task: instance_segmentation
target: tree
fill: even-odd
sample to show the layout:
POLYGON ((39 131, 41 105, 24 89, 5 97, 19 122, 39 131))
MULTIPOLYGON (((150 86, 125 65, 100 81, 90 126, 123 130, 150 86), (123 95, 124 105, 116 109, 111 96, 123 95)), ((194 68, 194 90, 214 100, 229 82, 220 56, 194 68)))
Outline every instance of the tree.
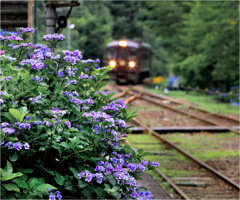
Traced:
POLYGON ((112 22, 112 18, 108 9, 102 2, 82 2, 80 9, 80 11, 74 10, 72 14, 70 19, 71 23, 75 24, 75 30, 73 30, 72 41, 72 47, 76 49, 83 49, 83 56, 94 59, 98 58, 102 59, 103 57, 104 51, 106 44, 112 40, 111 33, 112 22))
POLYGON ((230 84, 238 84, 238 69, 239 63, 238 59, 239 45, 239 33, 238 26, 239 22, 238 17, 238 2, 188 2, 187 5, 191 8, 191 12, 184 15, 184 27, 181 34, 181 41, 185 44, 180 51, 186 55, 184 59, 178 63, 180 74, 184 74, 190 84, 193 79, 199 86, 208 87, 210 83, 216 86, 230 84), (186 72, 191 72, 194 74, 190 77, 186 72))

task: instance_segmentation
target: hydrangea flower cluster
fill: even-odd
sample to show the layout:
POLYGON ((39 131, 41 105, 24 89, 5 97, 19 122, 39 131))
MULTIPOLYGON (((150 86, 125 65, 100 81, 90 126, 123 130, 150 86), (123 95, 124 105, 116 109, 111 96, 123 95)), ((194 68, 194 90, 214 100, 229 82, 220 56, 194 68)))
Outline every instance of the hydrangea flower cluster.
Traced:
POLYGON ((30 32, 34 33, 34 28, 25 28, 21 27, 19 28, 21 32, 22 33, 28 32, 26 33, 30 32))
POLYGON ((119 112, 120 110, 120 108, 122 108, 126 109, 127 107, 123 101, 121 100, 117 100, 115 103, 114 101, 110 103, 106 106, 102 108, 102 111, 115 111, 119 112))
POLYGON ((78 175, 79 179, 85 178, 83 179, 87 182, 92 182, 96 181, 96 182, 101 184, 102 182, 103 177, 107 176, 109 174, 113 174, 120 186, 121 185, 129 185, 131 189, 132 193, 128 196, 131 198, 142 199, 150 199, 153 197, 149 191, 143 192, 137 192, 136 189, 140 186, 137 182, 136 179, 130 174, 138 170, 142 172, 146 170, 151 166, 159 166, 159 163, 154 162, 148 163, 148 161, 141 161, 141 164, 130 163, 129 161, 132 154, 131 155, 127 155, 116 153, 118 152, 114 152, 110 155, 109 156, 109 160, 105 162, 101 161, 97 163, 99 164, 94 168, 97 173, 92 173, 85 170, 85 171, 79 173, 78 175), (125 170, 127 168, 129 171, 125 170))
POLYGON ((29 98, 30 102, 31 100, 32 102, 37 104, 39 102, 37 100, 43 97, 41 96, 43 95, 39 95, 34 98, 29 98))
POLYGON ((46 41, 51 40, 57 40, 55 41, 59 40, 62 40, 66 37, 62 34, 47 34, 49 35, 44 35, 43 37, 46 41))
POLYGON ((24 40, 20 37, 13 34, 11 36, 7 36, 5 37, 1 35, 0 36, 0 40, 2 40, 5 41, 3 40, 9 41, 13 40, 17 41, 21 41, 24 40))
POLYGON ((63 110, 59 110, 59 108, 53 108, 49 111, 51 111, 51 114, 55 115, 64 116, 66 113, 67 112, 63 110))
MULTIPOLYGON (((158 162, 140 161, 141 154, 121 142, 127 135, 129 125, 125 122, 131 118, 127 112, 127 107, 123 101, 110 98, 113 94, 100 91, 104 84, 101 80, 105 79, 110 67, 100 67, 100 59, 88 59, 82 60, 82 55, 79 50, 71 51, 61 51, 55 54, 46 45, 34 44, 26 37, 35 30, 28 28, 20 28, 16 34, 0 36, 3 52, 0 56, 0 62, 4 67, 0 76, 0 81, 4 82, 0 92, 0 97, 2 121, 0 128, 1 139, 0 143, 3 160, 11 160, 14 172, 22 169, 23 179, 19 178, 26 183, 36 182, 35 193, 31 193, 25 188, 20 188, 22 197, 34 199, 47 198, 46 195, 50 193, 49 200, 62 199, 60 192, 67 197, 71 196, 77 199, 111 199, 115 198, 148 199, 152 198, 151 192, 141 190, 136 178, 142 173, 150 168, 159 166, 158 162), (51 186, 57 190, 44 191, 51 186)), ((44 35, 43 38, 53 47, 65 38, 62 34, 44 35)), ((4 191, 6 198, 18 198, 20 194, 13 191, 4 191)), ((3 162, 3 169, 8 163, 3 162)))
POLYGON ((61 193, 60 195, 60 191, 58 191, 54 192, 53 189, 49 189, 50 194, 49 195, 49 200, 57 200, 55 199, 61 200, 62 198, 61 193))

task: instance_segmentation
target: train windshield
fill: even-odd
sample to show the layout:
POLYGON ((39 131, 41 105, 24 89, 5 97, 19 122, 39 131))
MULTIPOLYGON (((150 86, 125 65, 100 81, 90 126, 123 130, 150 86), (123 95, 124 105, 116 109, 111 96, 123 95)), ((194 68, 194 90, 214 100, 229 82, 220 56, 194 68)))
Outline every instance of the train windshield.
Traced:
POLYGON ((129 59, 131 60, 135 60, 137 57, 137 50, 133 48, 129 48, 129 59))
POLYGON ((107 58, 110 59, 115 59, 116 58, 117 50, 116 48, 109 48, 107 52, 107 58))
POLYGON ((119 52, 119 59, 125 59, 126 57, 126 50, 124 49, 120 49, 119 52))

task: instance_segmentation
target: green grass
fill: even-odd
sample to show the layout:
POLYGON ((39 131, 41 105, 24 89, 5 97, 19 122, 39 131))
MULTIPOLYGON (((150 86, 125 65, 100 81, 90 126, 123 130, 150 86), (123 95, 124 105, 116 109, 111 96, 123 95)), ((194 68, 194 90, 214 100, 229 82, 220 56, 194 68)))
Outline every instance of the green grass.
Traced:
MULTIPOLYGON (((238 149, 239 137, 236 133, 209 134, 205 133, 193 134, 185 134, 175 133, 173 134, 161 135, 165 138, 176 144, 188 152, 192 154, 197 158, 205 162, 208 161, 212 161, 227 157, 231 157, 238 158, 240 153, 238 149)), ((196 171, 190 167, 190 169, 186 168, 191 161, 187 160, 184 156, 176 152, 176 150, 170 149, 166 149, 164 144, 150 134, 139 135, 129 134, 128 139, 133 146, 137 149, 143 148, 147 153, 152 151, 157 152, 165 152, 167 155, 158 155, 146 156, 146 159, 152 161, 159 162, 161 167, 157 168, 168 177, 190 177, 201 176, 206 175, 206 170, 202 167, 200 171, 196 171)), ((174 199, 178 198, 177 197, 174 191, 171 190, 168 183, 163 180, 158 173, 152 170, 148 172, 159 184, 162 187, 170 194, 172 194, 174 199)))
POLYGON ((231 148, 232 144, 236 141, 238 141, 239 137, 237 134, 233 133, 229 133, 209 134, 200 134, 202 133, 190 135, 191 134, 181 134, 175 133, 177 134, 173 134, 163 135, 163 137, 171 141, 172 142, 176 143, 186 151, 191 153, 202 161, 213 160, 221 158, 240 155, 238 148, 235 149, 231 148))
POLYGON ((158 162, 160 163, 160 170, 169 177, 173 177, 172 176, 176 177, 187 176, 191 176, 194 172, 183 170, 185 169, 177 169, 177 170, 173 168, 174 165, 178 165, 178 163, 187 164, 191 161, 186 159, 183 155, 177 153, 176 150, 172 149, 166 149, 164 144, 155 145, 160 142, 158 140, 150 135, 129 135, 128 139, 134 146, 137 149, 143 148, 145 152, 163 152, 167 154, 165 155, 156 155, 146 156, 146 160, 147 159, 151 161, 158 162), (152 143, 148 145, 148 144, 145 143, 152 143), (140 143, 144 143, 144 144, 140 144, 140 143), (152 144, 153 143, 157 143, 156 144, 152 144))
MULTIPOLYGON (((198 133, 194 134, 180 134, 178 133, 162 135, 165 138, 176 144, 188 152, 192 154, 201 160, 205 161, 209 160, 213 160, 226 157, 235 156, 239 156, 240 154, 238 148, 234 148, 231 146, 239 140, 239 136, 237 134, 229 132, 231 133, 207 134, 198 133)), ((164 146, 161 142, 158 146, 157 144, 160 142, 149 134, 141 135, 137 135, 131 134, 128 136, 128 140, 133 143, 136 148, 142 148, 146 151, 152 151, 156 152, 157 151, 161 152, 166 150, 164 146), (148 145, 145 143, 152 143, 148 145)), ((173 154, 175 150, 168 149, 168 153, 169 155, 173 154)), ((185 157, 179 156, 178 159, 183 161, 185 157)), ((155 156, 151 156, 150 159, 153 160, 155 156)), ((161 159, 165 157, 161 156, 161 159)), ((165 161, 168 162, 168 160, 165 161)))
MULTIPOLYGON (((214 96, 203 94, 197 92, 191 91, 187 93, 184 91, 179 91, 169 91, 168 97, 173 97, 179 99, 184 99, 195 104, 199 105, 199 107, 213 113, 227 114, 230 113, 235 114, 239 114, 239 107, 233 106, 230 105, 230 104, 217 101, 214 96)), ((151 92, 152 92, 160 94, 163 94, 163 91, 157 90, 150 88, 147 89, 151 92)))
MULTIPOLYGON (((197 134, 183 134, 175 133, 173 134, 161 135, 165 138, 174 143, 175 143, 186 151, 190 153, 197 158, 205 162, 208 161, 212 161, 228 157, 237 157, 240 155, 239 151, 237 147, 239 137, 236 133, 204 134, 201 133, 197 134)), ((138 149, 142 148, 148 152, 165 152, 167 155, 157 155, 147 156, 146 158, 152 161, 159 162, 161 165, 159 169, 169 177, 173 176, 175 177, 188 176, 189 173, 190 177, 194 172, 182 170, 183 169, 175 170, 170 169, 173 163, 180 163, 184 165, 192 161, 187 160, 184 156, 178 153, 173 149, 166 149, 165 146, 161 142, 158 146, 159 141, 154 137, 149 134, 141 135, 137 135, 129 134, 128 140, 138 149)))

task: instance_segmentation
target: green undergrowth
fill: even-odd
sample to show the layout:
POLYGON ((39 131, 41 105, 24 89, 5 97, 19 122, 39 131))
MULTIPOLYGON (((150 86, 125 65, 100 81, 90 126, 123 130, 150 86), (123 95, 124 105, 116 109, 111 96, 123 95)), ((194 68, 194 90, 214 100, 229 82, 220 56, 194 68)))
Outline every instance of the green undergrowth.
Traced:
MULTIPOLYGON (((229 133, 209 134, 205 133, 187 134, 173 133, 175 134, 167 134, 162 136, 180 147, 197 158, 205 162, 217 160, 223 158, 230 157, 239 156, 239 151, 237 147, 238 140, 238 136, 234 133, 229 133)), ((169 177, 186 177, 193 176, 197 173, 192 169, 184 169, 191 161, 187 160, 184 156, 178 153, 173 149, 167 148, 158 140, 154 137, 149 134, 142 135, 138 135, 130 134, 128 138, 132 145, 137 149, 143 148, 146 152, 161 152, 161 155, 154 155, 146 156, 146 159, 156 161, 160 163, 159 169, 165 174, 169 177), (179 165, 176 171, 176 165, 180 164, 179 165)), ((205 169, 201 172, 204 173, 205 169)))
MULTIPOLYGON (((230 132, 228 133, 209 134, 205 133, 185 134, 181 133, 165 134, 161 136, 165 138, 179 146, 199 159, 203 161, 214 160, 221 158, 229 157, 234 156, 239 156, 240 154, 238 148, 236 148, 239 138, 237 134, 230 132), (235 142, 235 148, 233 146, 235 142)), ((156 151, 162 152, 166 151, 164 145, 155 138, 149 134, 141 135, 135 135, 131 134, 128 138, 129 141, 133 143, 136 148, 143 148, 147 151, 158 152, 156 151)), ((167 150, 168 155, 174 154, 175 150, 167 150)), ((181 159, 181 155, 180 157, 177 159, 181 159)), ((151 156, 152 158, 155 156, 151 156)), ((165 156, 161 155, 163 157, 165 156)))
MULTIPOLYGON (((239 139, 238 135, 230 132, 230 133, 209 134, 205 133, 187 134, 183 134, 177 133, 161 135, 165 138, 174 143, 182 148, 187 152, 191 154, 197 158, 205 162, 218 160, 222 158, 228 157, 239 156, 239 152, 238 148, 239 139)), ((184 156, 178 153, 174 149, 168 148, 160 141, 154 137, 150 134, 144 134, 139 135, 133 134, 129 134, 128 141, 137 149, 141 148, 148 152, 161 152, 161 155, 151 155, 144 157, 148 160, 152 160, 156 161, 160 163, 160 167, 157 168, 169 178, 202 176, 206 175, 206 171, 203 167, 200 171, 190 165, 191 161, 187 160, 184 156)), ((171 188, 168 183, 163 180, 157 172, 152 170, 148 172, 159 184, 163 188, 174 198, 172 199, 177 199, 177 195, 175 193, 171 188)))
MULTIPOLYGON (((184 99, 188 101, 198 105, 201 108, 213 113, 227 114, 230 113, 235 114, 239 114, 239 107, 233 106, 227 103, 220 102, 216 100, 214 96, 203 94, 197 92, 191 91, 187 93, 184 91, 179 91, 181 90, 175 91, 170 90, 168 95, 169 97, 173 97, 179 99, 184 99)), ((156 90, 152 88, 148 88, 149 91, 152 92, 160 94, 163 94, 163 91, 159 90, 156 90)))
POLYGON ((184 177, 188 176, 192 176, 194 173, 194 171, 185 170, 182 166, 182 168, 177 167, 177 169, 176 170, 176 165, 180 163, 184 166, 189 164, 192 161, 187 160, 184 156, 176 152, 176 150, 172 149, 166 149, 164 144, 159 144, 159 141, 155 138, 148 134, 145 135, 129 135, 128 139, 131 143, 136 149, 140 149, 142 148, 147 152, 161 152, 161 155, 151 155, 144 157, 148 160, 154 160, 160 163, 160 170, 169 177, 180 177, 184 176, 184 177))
MULTIPOLYGON (((229 133, 207 134, 203 134, 199 133, 195 134, 177 134, 179 133, 173 134, 163 135, 163 137, 171 141, 172 142, 176 143, 185 150, 198 158, 203 161, 214 160, 218 160, 216 159, 234 156, 239 156, 239 149, 233 147, 234 143, 238 140, 239 140, 239 136, 236 134, 231 132, 229 133)), ((236 143, 235 146, 237 146, 236 143)))

